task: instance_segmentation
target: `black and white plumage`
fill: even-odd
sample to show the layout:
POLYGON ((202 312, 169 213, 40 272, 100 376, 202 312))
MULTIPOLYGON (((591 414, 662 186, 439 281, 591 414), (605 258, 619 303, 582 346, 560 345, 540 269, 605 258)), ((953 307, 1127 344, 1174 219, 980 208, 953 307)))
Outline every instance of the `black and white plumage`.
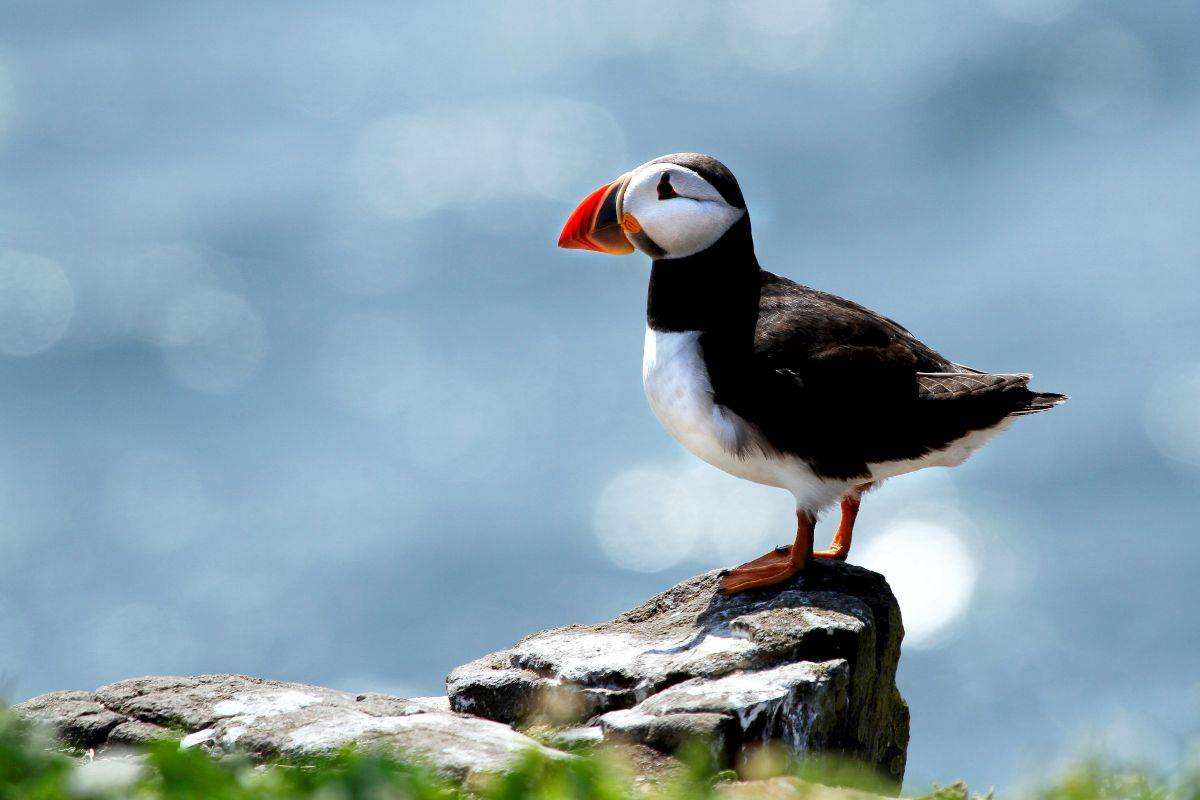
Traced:
POLYGON ((620 235, 653 259, 648 295, 643 377, 649 404, 668 431, 695 455, 733 475, 793 492, 799 513, 813 519, 821 509, 869 484, 926 466, 956 466, 1020 415, 1045 410, 1065 400, 1063 395, 1031 391, 1026 374, 991 374, 955 364, 915 338, 903 326, 856 303, 797 283, 761 269, 755 254, 749 218, 738 182, 720 162, 700 154, 676 154, 654 160, 592 194, 571 219, 559 244, 611 252, 629 252, 620 235))

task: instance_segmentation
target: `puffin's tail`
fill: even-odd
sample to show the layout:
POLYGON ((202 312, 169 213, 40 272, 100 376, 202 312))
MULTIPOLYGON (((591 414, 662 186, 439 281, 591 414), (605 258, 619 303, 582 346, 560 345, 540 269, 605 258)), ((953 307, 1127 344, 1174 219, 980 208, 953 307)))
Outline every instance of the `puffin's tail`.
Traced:
POLYGON ((959 372, 937 373, 917 373, 918 396, 923 399, 939 402, 983 403, 994 412, 999 412, 999 418, 1036 413, 1047 410, 1066 401, 1066 395, 1056 393, 1036 392, 1027 388, 1032 375, 1025 373, 989 373, 956 364, 959 372))
POLYGON ((1041 392, 1031 392, 1024 406, 1012 412, 1011 416, 1023 415, 1041 412, 1063 403, 1070 398, 1065 394, 1041 392))

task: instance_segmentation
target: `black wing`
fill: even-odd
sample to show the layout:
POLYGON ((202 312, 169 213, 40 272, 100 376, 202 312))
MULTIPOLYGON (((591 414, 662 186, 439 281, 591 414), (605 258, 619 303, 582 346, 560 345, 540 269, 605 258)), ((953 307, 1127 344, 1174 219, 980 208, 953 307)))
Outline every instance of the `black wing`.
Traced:
POLYGON ((763 271, 755 347, 759 357, 782 368, 797 367, 804 369, 820 367, 848 371, 852 376, 863 369, 895 370, 909 374, 917 371, 934 372, 955 371, 955 365, 917 339, 901 325, 850 300, 797 284, 785 278, 763 271))
POLYGON ((715 399, 757 426, 777 449, 805 458, 820 474, 844 479, 867 475, 867 464, 916 458, 942 448, 974 430, 990 428, 1010 414, 1039 410, 1059 396, 1036 395, 1026 388, 1026 375, 993 375, 958 366, 918 340, 901 325, 851 301, 801 285, 764 271, 753 362, 747 370, 734 359, 711 358, 706 345, 706 359, 713 381, 715 399))

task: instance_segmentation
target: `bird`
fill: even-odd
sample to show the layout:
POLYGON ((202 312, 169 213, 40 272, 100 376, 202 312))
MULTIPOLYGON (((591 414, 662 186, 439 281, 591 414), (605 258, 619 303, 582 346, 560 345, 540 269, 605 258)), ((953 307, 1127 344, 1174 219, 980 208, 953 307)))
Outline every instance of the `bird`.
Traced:
POLYGON ((794 541, 722 574, 719 591, 727 595, 782 584, 804 571, 813 558, 846 560, 863 494, 889 478, 935 466, 955 467, 1021 416, 1045 411, 1066 401, 1066 395, 1029 389, 1029 373, 989 373, 953 362, 926 345, 898 323, 855 302, 763 270, 756 256, 747 204, 733 172, 715 158, 697 153, 677 153, 652 160, 589 193, 567 218, 558 246, 624 256, 638 250, 651 258, 642 380, 650 407, 665 429, 692 454, 733 476, 790 491, 797 502, 794 541), (814 531, 819 513, 840 503, 840 520, 828 548, 814 551, 814 531))

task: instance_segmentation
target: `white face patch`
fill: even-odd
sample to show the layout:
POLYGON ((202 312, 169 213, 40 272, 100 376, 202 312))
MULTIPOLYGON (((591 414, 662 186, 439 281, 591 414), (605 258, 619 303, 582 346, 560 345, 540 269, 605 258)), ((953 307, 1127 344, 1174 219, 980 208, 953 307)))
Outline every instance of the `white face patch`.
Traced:
POLYGON ((643 166, 634 171, 623 197, 622 211, 636 218, 643 232, 665 252, 667 258, 681 258, 700 252, 715 243, 731 226, 745 215, 745 209, 735 208, 725 201, 717 190, 693 170, 670 163, 657 163, 643 166), (660 200, 659 187, 665 174, 675 196, 660 200))

